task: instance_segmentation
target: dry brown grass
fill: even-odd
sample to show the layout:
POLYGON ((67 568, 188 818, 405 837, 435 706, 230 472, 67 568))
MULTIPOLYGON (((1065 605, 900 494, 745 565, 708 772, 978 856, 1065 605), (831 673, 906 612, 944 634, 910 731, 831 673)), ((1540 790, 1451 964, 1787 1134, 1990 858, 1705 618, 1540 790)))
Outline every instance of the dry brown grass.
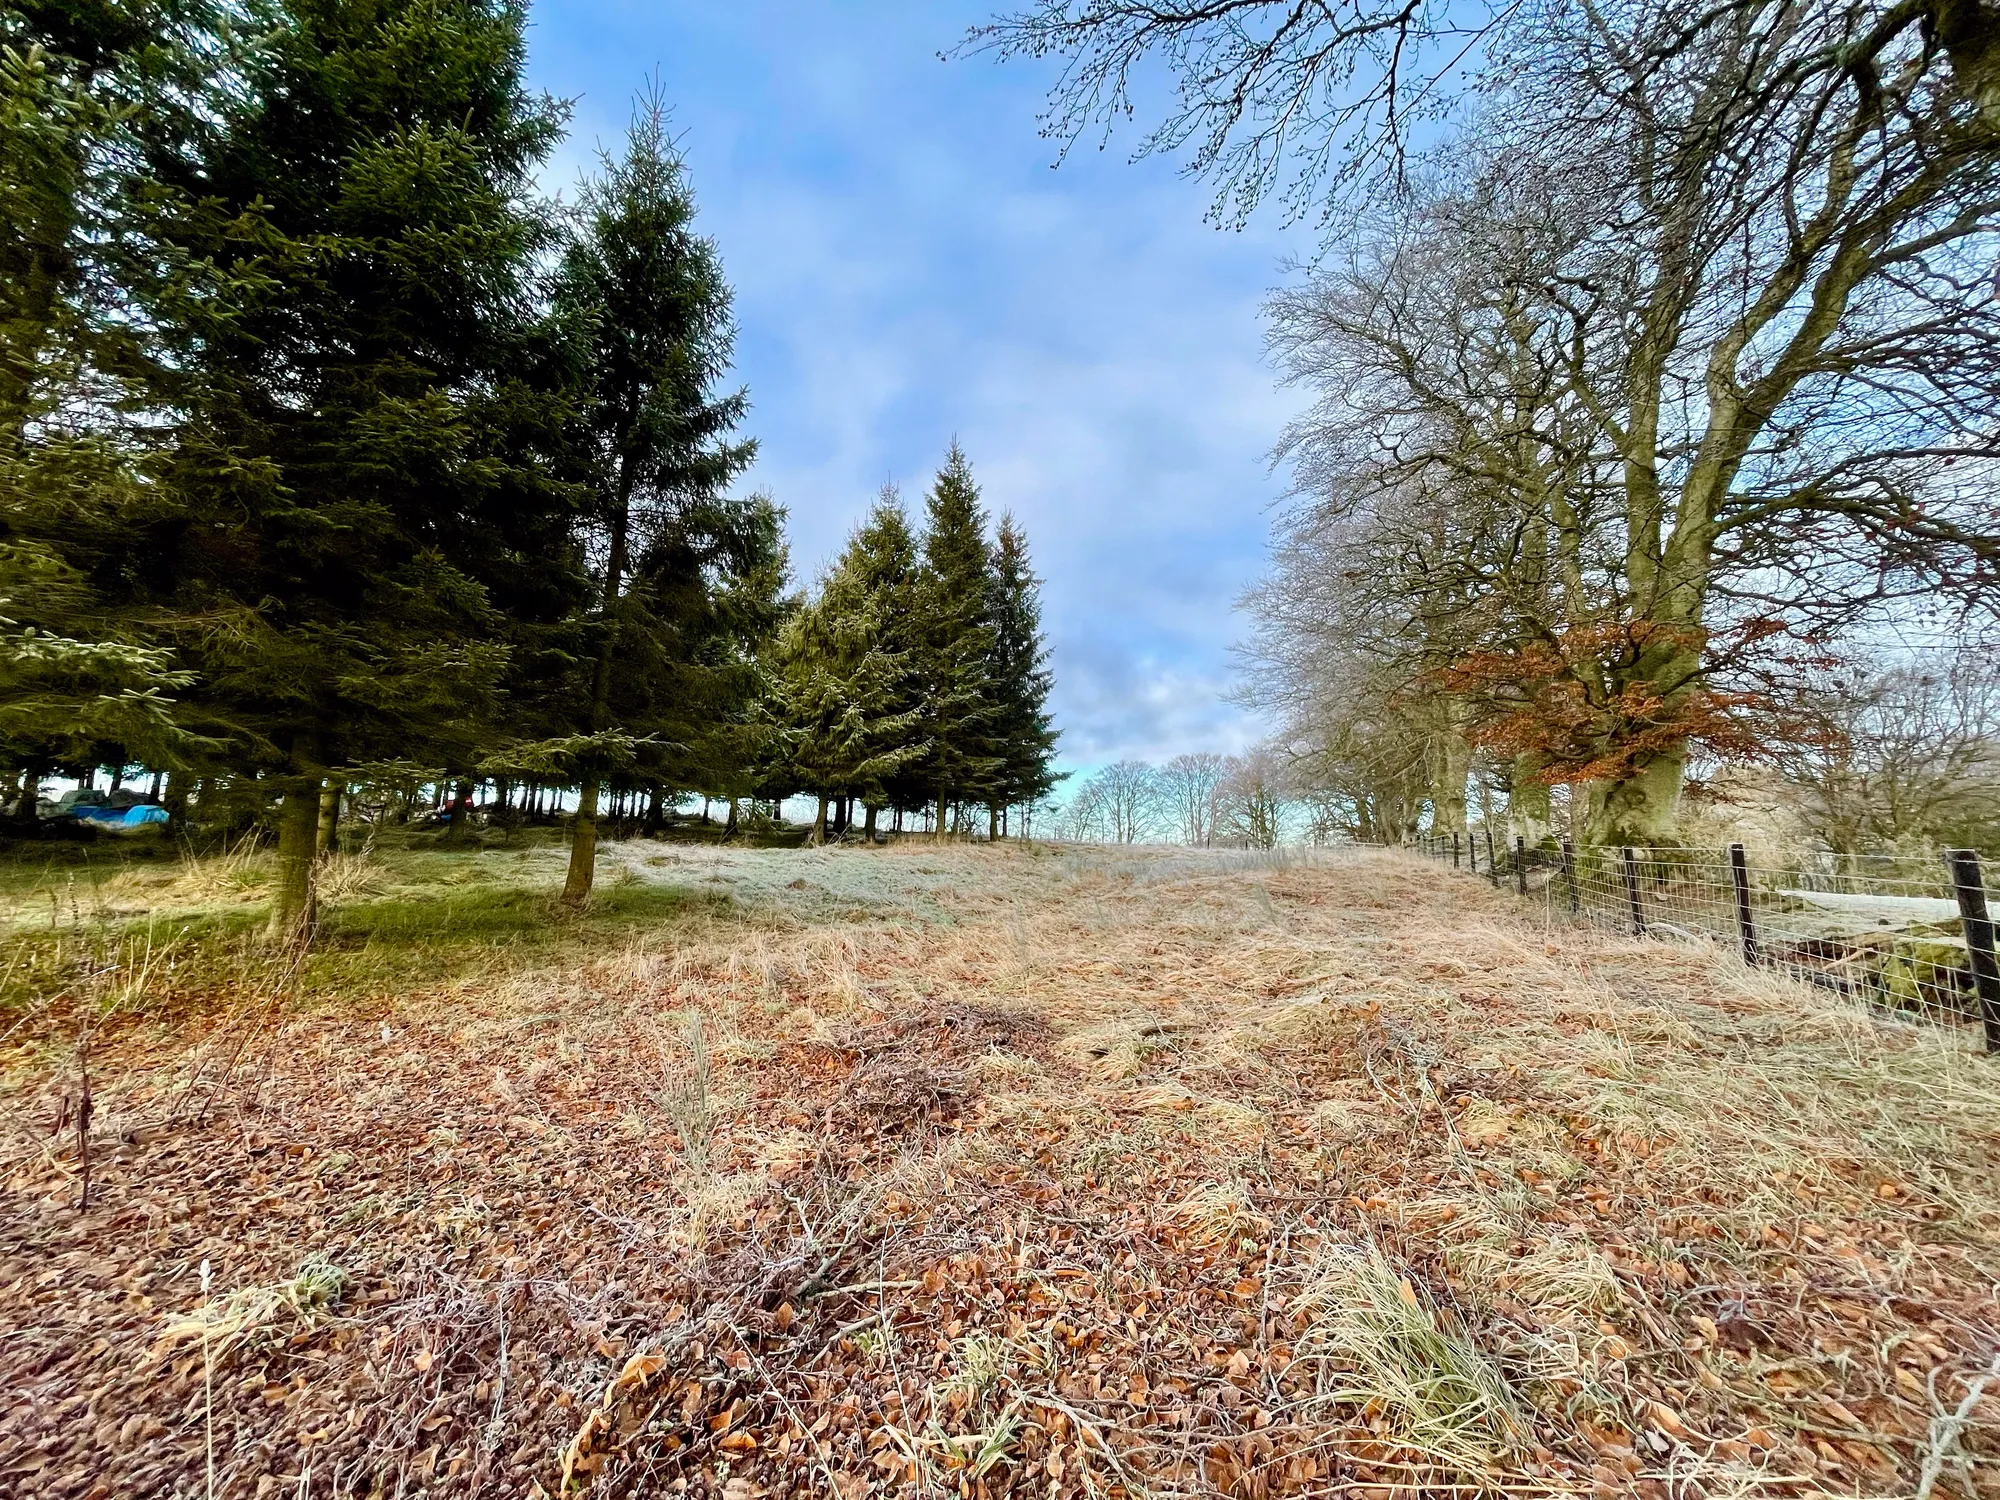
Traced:
POLYGON ((960 1494, 1761 1493, 1993 1494, 1995 1285, 2000 1279, 2000 1088, 1964 1037, 1889 1024, 1700 950, 1540 929, 1480 884, 1382 854, 1264 860, 1154 852, 899 848, 762 854, 627 846, 613 854, 632 879, 730 891, 618 946, 451 978, 358 1009, 279 1013, 208 1118, 147 1137, 192 1052, 227 1041, 222 1011, 165 1016, 99 1046, 109 1136, 99 1206, 74 1215, 74 1161, 42 1135, 65 1080, 28 1034, 7 1066, 6 1370, 23 1400, 0 1433, 46 1479, 162 1494, 199 1472, 201 1431, 182 1420, 202 1373, 159 1334, 211 1320, 189 1268, 213 1256, 224 1286, 282 1287, 307 1250, 347 1273, 339 1319, 287 1321, 280 1298, 217 1363, 219 1462, 231 1493, 520 1493, 570 1477, 600 1494, 960 1494))

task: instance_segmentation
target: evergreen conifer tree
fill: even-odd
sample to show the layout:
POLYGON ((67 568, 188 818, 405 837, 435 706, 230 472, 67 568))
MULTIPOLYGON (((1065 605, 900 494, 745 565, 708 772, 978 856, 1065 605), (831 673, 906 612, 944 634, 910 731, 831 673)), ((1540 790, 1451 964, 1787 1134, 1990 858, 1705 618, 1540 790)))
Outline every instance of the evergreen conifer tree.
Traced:
POLYGON ((199 152, 155 158, 160 236, 179 269, 151 291, 176 376, 177 444, 161 476, 176 513, 150 528, 129 561, 143 597, 156 606, 185 665, 197 673, 198 728, 225 741, 231 769, 257 772, 282 803, 273 935, 309 933, 318 795, 328 768, 388 760, 420 747, 428 759, 467 762, 490 727, 508 646, 505 624, 470 561, 488 545, 487 508, 508 485, 506 446, 491 441, 495 394, 518 361, 532 260, 549 237, 530 177, 561 129, 561 106, 522 87, 524 7, 509 0, 249 0, 234 80, 206 100, 213 124, 199 152), (193 296, 191 275, 222 279, 223 295, 193 296))
POLYGON ((908 519, 893 488, 886 486, 867 520, 855 534, 828 584, 827 602, 846 619, 844 630, 855 654, 850 686, 858 719, 856 728, 858 756, 849 784, 866 808, 865 835, 872 841, 879 810, 895 801, 927 747, 922 737, 918 626, 918 555, 908 519))
POLYGON ((923 556, 916 593, 916 645, 924 748, 919 775, 936 809, 936 837, 945 838, 948 807, 964 799, 985 797, 1002 765, 993 736, 996 707, 991 673, 995 631, 991 616, 994 592, 985 516, 967 458, 955 441, 927 499, 923 556))
POLYGON ((773 778, 783 793, 800 786, 816 795, 819 807, 807 842, 817 844, 825 839, 828 799, 847 784, 858 755, 845 641, 822 600, 801 601, 787 618, 774 644, 769 689, 771 713, 780 730, 773 778))
POLYGON ((171 692, 189 681, 166 650, 151 641, 119 582, 121 542, 127 528, 155 510, 155 492, 143 482, 144 467, 159 450, 157 351, 146 319, 133 316, 134 289, 158 258, 146 218, 146 154, 183 142, 208 66, 178 16, 198 8, 25 3, 0 4, 0 760, 23 773, 15 816, 31 825, 40 778, 58 764, 142 756, 160 766, 192 747, 171 719, 171 692))
POLYGON ((655 93, 640 99, 622 155, 607 160, 584 194, 582 222, 560 268, 558 300, 581 333, 585 385, 579 401, 572 457, 591 498, 587 517, 598 562, 596 599, 583 654, 589 674, 577 684, 570 763, 582 784, 564 896, 572 904, 587 898, 593 882, 600 784, 613 770, 635 771, 664 744, 688 750, 682 731, 701 694, 689 692, 691 676, 732 632, 714 627, 718 568, 737 579, 768 578, 778 539, 777 513, 766 500, 729 501, 722 492, 754 455, 754 444, 731 437, 748 406, 743 393, 716 394, 733 346, 730 299, 716 248, 693 231, 694 199, 667 130, 664 104, 655 93))
POLYGON ((993 781, 993 834, 998 835, 998 808, 1036 802, 1048 795, 1060 778, 1051 768, 1057 737, 1046 704, 1053 681, 1047 665, 1048 654, 1040 623, 1039 583, 1030 566, 1025 536, 1011 515, 1004 515, 999 525, 993 552, 993 642, 990 667, 996 709, 990 730, 1002 762, 993 781))
POLYGON ((790 565, 782 533, 783 511, 762 497, 753 504, 759 532, 752 547, 731 557, 727 569, 713 568, 703 591, 705 631, 682 636, 697 648, 691 674, 700 690, 680 699, 683 727, 677 732, 689 749, 673 763, 674 785, 729 802, 726 835, 736 834, 735 810, 742 799, 757 795, 771 754, 772 728, 766 708, 770 647, 787 619, 792 603, 784 597, 790 565))
POLYGON ((915 662, 911 639, 917 560, 907 521, 892 492, 885 492, 866 523, 856 531, 823 582, 818 598, 800 609, 788 624, 778 656, 776 704, 787 735, 787 764, 792 778, 819 797, 812 841, 824 840, 828 799, 859 795, 869 810, 868 833, 898 774, 921 754, 915 662))

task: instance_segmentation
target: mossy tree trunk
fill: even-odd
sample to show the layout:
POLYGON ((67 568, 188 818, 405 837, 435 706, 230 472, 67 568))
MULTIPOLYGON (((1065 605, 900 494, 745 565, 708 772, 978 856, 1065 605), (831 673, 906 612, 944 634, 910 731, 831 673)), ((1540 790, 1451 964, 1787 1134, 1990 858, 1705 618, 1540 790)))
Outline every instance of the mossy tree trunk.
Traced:
POLYGON ((316 922, 315 868, 321 785, 317 777, 298 782, 281 797, 278 821, 278 867, 266 937, 272 943, 300 947, 308 946, 313 936, 316 922))
POLYGON ((1677 821, 1686 757, 1685 749, 1676 749, 1655 755, 1645 766, 1623 780, 1589 783, 1585 823, 1585 842, 1597 846, 1671 846, 1677 842, 1677 821))
POLYGON ((1543 758, 1531 753, 1515 756, 1511 766, 1508 816, 1512 832, 1531 849, 1540 848, 1552 838, 1552 787, 1538 775, 1543 769, 1543 758))
POLYGON ((600 783, 593 777, 585 780, 580 790, 578 808, 572 820, 569 859, 563 895, 564 902, 573 907, 580 906, 589 898, 594 882, 594 861, 598 835, 598 814, 600 783))
POLYGON ((1432 832, 1440 834, 1465 834, 1468 828, 1466 787, 1472 759, 1471 747, 1463 732, 1461 713, 1454 704, 1436 734, 1432 747, 1432 832))
POLYGON ((315 845, 316 852, 322 855, 335 851, 341 802, 344 789, 339 782, 328 781, 319 793, 315 845))

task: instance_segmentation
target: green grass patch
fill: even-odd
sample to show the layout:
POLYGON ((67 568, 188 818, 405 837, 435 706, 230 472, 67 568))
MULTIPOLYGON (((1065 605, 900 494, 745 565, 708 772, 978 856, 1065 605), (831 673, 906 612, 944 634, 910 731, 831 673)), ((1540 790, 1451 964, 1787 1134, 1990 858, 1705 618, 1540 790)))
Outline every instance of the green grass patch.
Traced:
MULTIPOLYGON (((322 905, 320 935, 295 981, 301 999, 357 998, 493 972, 530 961, 613 948, 688 921, 729 918, 738 908, 725 888, 614 879, 603 882, 582 912, 563 906, 547 860, 531 867, 518 850, 396 850, 383 857, 376 889, 322 905)), ((295 982, 288 959, 261 941, 269 910, 256 887, 220 902, 172 906, 173 890, 160 890, 161 905, 137 912, 101 899, 108 889, 128 900, 153 894, 134 890, 134 863, 59 872, 16 897, 0 962, 0 1013, 57 1000, 137 1013, 295 982)))

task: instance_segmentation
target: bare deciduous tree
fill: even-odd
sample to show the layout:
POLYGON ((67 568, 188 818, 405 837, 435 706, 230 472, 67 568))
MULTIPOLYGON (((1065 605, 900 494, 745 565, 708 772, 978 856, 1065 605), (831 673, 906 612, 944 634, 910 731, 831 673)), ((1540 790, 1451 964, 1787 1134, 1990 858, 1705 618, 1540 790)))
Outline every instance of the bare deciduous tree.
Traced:
POLYGON ((1983 655, 1968 651, 1935 667, 1862 661, 1830 675, 1809 694, 1807 706, 1822 730, 1786 750, 1778 759, 1794 808, 1810 832, 1836 854, 1917 849, 1943 842, 1985 843, 2000 829, 2000 681, 1983 655))
POLYGON ((1156 831, 1159 806, 1156 773, 1149 763, 1128 759, 1106 766, 1093 775, 1087 784, 1097 806, 1104 835, 1111 842, 1126 844, 1143 841, 1156 831))
POLYGON ((2000 380, 2000 309, 1990 286, 2000 210, 2000 9, 1984 0, 1750 0, 1693 11, 1671 0, 1510 7, 1300 6, 1278 0, 1196 5, 1047 0, 984 33, 987 45, 1067 57, 1051 123, 1070 132, 1125 109, 1133 68, 1157 51, 1181 84, 1180 106, 1145 146, 1190 154, 1240 210, 1291 175, 1294 208, 1341 182, 1340 160, 1361 161, 1355 185, 1401 149, 1410 109, 1448 96, 1453 55, 1503 59, 1507 83, 1332 254, 1278 324, 1282 355, 1339 410, 1295 450, 1462 506, 1468 601, 1438 644, 1463 648, 1452 689, 1478 704, 1487 741, 1514 758, 1517 791, 1554 775, 1583 783, 1587 836, 1604 843, 1670 840, 1690 744, 1741 733, 1728 676, 1795 629, 1832 630, 1897 599, 1940 594, 1989 610, 2000 593, 2000 515, 1989 496, 2000 380))
POLYGON ((1177 755, 1160 767, 1155 776, 1156 797, 1163 814, 1183 844, 1206 847, 1215 840, 1218 796, 1229 772, 1227 758, 1211 751, 1177 755))
POLYGON ((1228 773, 1218 793, 1217 836, 1223 840, 1261 849, 1275 848, 1282 838, 1285 809, 1290 798, 1286 766, 1277 751, 1261 746, 1242 756, 1228 758, 1228 773))

